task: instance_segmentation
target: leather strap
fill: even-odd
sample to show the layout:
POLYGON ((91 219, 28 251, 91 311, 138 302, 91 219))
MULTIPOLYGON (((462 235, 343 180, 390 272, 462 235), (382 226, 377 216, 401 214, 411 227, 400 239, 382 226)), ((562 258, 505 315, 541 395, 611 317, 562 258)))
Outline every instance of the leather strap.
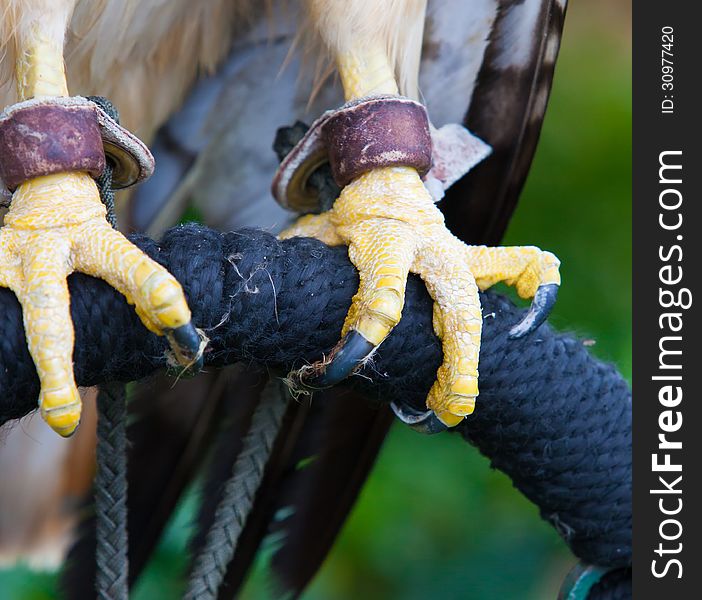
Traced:
POLYGON ((36 98, 7 107, 0 116, 0 179, 11 192, 22 182, 35 177, 59 172, 84 171, 98 178, 104 169, 106 155, 114 165, 112 186, 115 190, 128 187, 148 178, 154 171, 155 161, 145 144, 115 121, 95 103, 85 98, 77 97, 48 97, 36 98))
POLYGON ((373 169, 392 166, 408 166, 416 169, 422 177, 430 170, 432 162, 432 144, 427 113, 424 106, 410 99, 397 97, 378 97, 349 103, 331 115, 322 126, 322 135, 335 181, 342 188, 358 176, 373 169))
POLYGON ((381 167, 402 165, 414 167, 423 178, 426 186, 437 202, 443 196, 444 190, 490 153, 490 147, 458 124, 449 124, 438 130, 430 126, 425 107, 416 101, 398 96, 376 96, 353 101, 337 109, 328 111, 315 121, 302 138, 282 161, 273 179, 272 194, 283 207, 304 213, 320 212, 319 200, 315 191, 306 185, 309 176, 323 164, 328 161, 337 184, 342 188, 363 173, 381 167))
POLYGON ((100 131, 97 120, 97 110, 94 105, 80 104, 60 105, 41 100, 28 103, 22 103, 11 106, 0 116, 0 176, 9 189, 13 190, 22 183, 34 177, 69 171, 84 171, 97 178, 105 168, 105 158, 100 131))
POLYGON ((352 101, 339 108, 325 112, 315 121, 302 139, 280 164, 273 181, 272 194, 282 206, 305 212, 315 209, 317 202, 316 194, 306 188, 306 181, 310 174, 323 163, 329 161, 335 181, 342 188, 360 174, 384 166, 414 166, 424 175, 431 166, 431 137, 426 109, 416 101, 398 96, 375 96, 352 101))

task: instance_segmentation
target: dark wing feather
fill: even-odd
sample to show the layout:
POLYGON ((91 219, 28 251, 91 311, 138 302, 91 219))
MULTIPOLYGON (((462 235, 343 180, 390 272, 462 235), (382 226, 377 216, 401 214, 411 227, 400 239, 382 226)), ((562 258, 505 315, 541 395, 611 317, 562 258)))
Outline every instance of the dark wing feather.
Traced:
POLYGON ((297 596, 315 575, 331 548, 374 464, 393 418, 391 411, 386 407, 373 407, 363 398, 352 392, 343 390, 330 390, 317 393, 309 406, 297 408, 294 426, 289 429, 287 448, 278 454, 277 460, 269 463, 267 476, 226 578, 219 599, 226 600, 236 597, 244 577, 264 536, 268 534, 278 547, 271 559, 272 585, 282 597, 297 596))
POLYGON ((499 244, 515 207, 528 173, 538 140, 551 87, 565 16, 565 0, 500 0, 499 10, 476 82, 465 122, 469 129, 492 146, 494 153, 451 187, 441 205, 449 229, 466 242, 493 245, 499 244))
MULTIPOLYGON (((311 425, 305 433, 310 436, 299 445, 299 458, 315 457, 306 468, 298 469, 300 474, 294 486, 289 478, 287 494, 284 486, 278 503, 280 508, 292 507, 286 518, 273 524, 272 532, 282 534, 283 543, 272 559, 272 568, 277 583, 287 592, 300 593, 314 576, 326 557, 353 507, 374 464, 393 419, 392 413, 388 407, 372 408, 363 397, 353 393, 335 391, 323 399, 330 406, 319 415, 320 423, 311 425), (291 501, 286 503, 288 494, 291 501)), ((292 468, 301 463, 297 461, 292 468)))
MULTIPOLYGON (((263 478, 244 528, 239 537, 234 556, 229 566, 220 594, 223 599, 229 597, 239 589, 266 533, 273 514, 278 496, 279 484, 306 421, 307 412, 306 404, 290 401, 268 461, 263 478)), ((203 492, 203 498, 198 517, 198 531, 191 545, 193 556, 197 555, 203 543, 205 534, 212 523, 216 506, 220 501, 224 483, 231 475, 233 466, 237 459, 240 451, 242 434, 232 429, 225 423, 219 434, 212 460, 209 465, 203 492)), ((282 388, 279 393, 287 393, 282 388)))

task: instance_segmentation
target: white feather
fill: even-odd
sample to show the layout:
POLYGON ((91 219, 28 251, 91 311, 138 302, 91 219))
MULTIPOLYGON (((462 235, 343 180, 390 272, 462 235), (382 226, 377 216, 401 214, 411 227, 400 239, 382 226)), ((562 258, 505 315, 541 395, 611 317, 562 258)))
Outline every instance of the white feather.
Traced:
POLYGON ((500 51, 495 67, 505 70, 509 68, 521 68, 526 66, 531 59, 534 37, 538 18, 542 8, 543 0, 526 0, 522 3, 513 5, 509 8, 504 18, 502 31, 508 32, 502 38, 496 41, 500 51))

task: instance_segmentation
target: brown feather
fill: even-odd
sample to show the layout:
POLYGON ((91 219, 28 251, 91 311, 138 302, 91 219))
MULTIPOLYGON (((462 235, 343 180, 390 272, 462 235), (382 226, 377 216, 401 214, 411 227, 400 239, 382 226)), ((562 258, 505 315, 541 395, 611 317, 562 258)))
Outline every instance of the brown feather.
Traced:
POLYGON ((466 118, 467 127, 492 146, 494 153, 449 189, 441 207, 451 232, 469 243, 495 245, 500 242, 525 182, 537 144, 552 82, 565 14, 565 0, 501 0, 499 13, 494 25, 466 118), (527 16, 533 21, 533 27, 524 26, 530 23, 527 16))
POLYGON ((273 557, 271 566, 277 581, 284 591, 299 594, 313 578, 329 552, 354 505, 375 463, 393 419, 392 413, 388 407, 371 407, 366 400, 353 392, 328 391, 320 402, 324 402, 319 425, 311 424, 298 448, 301 452, 297 456, 314 458, 307 467, 299 470, 297 462, 288 482, 291 503, 286 503, 287 490, 283 487, 278 503, 281 509, 289 505, 292 509, 289 518, 273 524, 272 533, 280 532, 284 536, 282 544, 273 557))
MULTIPOLYGON (((234 556, 229 566, 220 594, 220 598, 228 598, 236 594, 246 575, 267 532, 269 524, 276 508, 281 477, 285 474, 290 458, 305 424, 308 408, 306 404, 302 404, 291 400, 265 470, 265 474, 245 526, 241 533, 234 556)), ((192 545, 194 555, 198 552, 203 540, 204 533, 211 524, 215 506, 219 502, 224 481, 229 477, 241 447, 241 435, 233 438, 230 428, 226 427, 220 432, 219 439, 208 474, 198 521, 199 525, 198 533, 192 545)), ((284 393, 289 398, 287 391, 281 384, 279 393, 284 393)))

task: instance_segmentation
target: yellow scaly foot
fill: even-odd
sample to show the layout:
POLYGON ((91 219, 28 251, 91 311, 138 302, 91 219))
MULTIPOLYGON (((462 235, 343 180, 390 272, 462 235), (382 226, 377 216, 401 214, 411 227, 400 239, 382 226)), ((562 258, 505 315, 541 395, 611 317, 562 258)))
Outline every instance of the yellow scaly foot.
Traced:
MULTIPOLYGON (((361 175, 345 187, 331 210, 323 214, 306 216, 281 234, 282 239, 297 236, 314 237, 330 245, 348 244, 350 259, 359 271, 360 285, 341 331, 342 340, 325 363, 315 365, 299 374, 302 382, 321 387, 331 385, 348 375, 382 342, 401 318, 407 275, 411 272, 421 276, 434 302, 434 328, 443 345, 444 359, 427 399, 427 407, 439 422, 424 428, 430 430, 454 426, 474 411, 478 388, 478 365, 482 324, 482 316, 478 292, 500 281, 514 286, 522 298, 534 298, 530 312, 511 332, 514 337, 525 335, 542 323, 553 305, 560 280, 558 258, 535 247, 495 248, 467 246, 446 229, 442 212, 437 208, 415 169, 408 167, 382 167, 361 175)), ((374 94, 396 94, 398 90, 384 48, 355 48, 336 57, 347 100, 374 94)))
POLYGON ((369 172, 359 177, 345 188, 331 210, 320 215, 306 216, 281 234, 282 239, 297 236, 314 237, 329 245, 349 245, 349 257, 359 271, 360 287, 354 298, 341 333, 348 344, 350 331, 359 334, 351 337, 351 344, 360 339, 359 352, 336 353, 325 372, 334 374, 323 379, 323 385, 329 385, 351 372, 376 347, 383 341, 401 318, 408 272, 417 273, 422 277, 434 302, 434 330, 443 343, 444 360, 427 400, 427 405, 445 426, 454 426, 473 411, 478 393, 478 364, 482 319, 478 293, 501 280, 515 287, 522 298, 533 298, 539 290, 548 290, 547 308, 535 306, 521 329, 515 328, 515 335, 526 334, 541 323, 552 303, 556 286, 560 285, 559 262, 554 255, 534 247, 492 248, 466 245, 446 230, 443 217, 415 171, 407 167, 388 167, 369 172))

